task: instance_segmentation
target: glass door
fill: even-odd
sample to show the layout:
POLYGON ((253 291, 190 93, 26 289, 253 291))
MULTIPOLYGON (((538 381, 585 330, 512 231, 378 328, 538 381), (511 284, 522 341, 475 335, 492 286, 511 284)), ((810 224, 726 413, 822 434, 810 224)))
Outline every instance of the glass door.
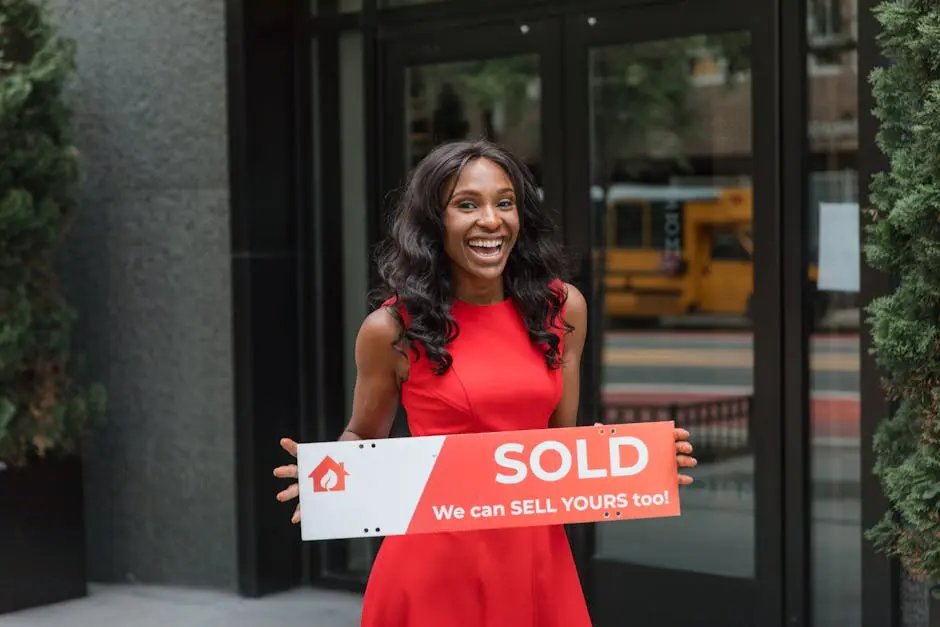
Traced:
MULTIPOLYGON (((383 160, 381 178, 384 190, 396 190, 400 188, 408 171, 435 146, 445 141, 476 138, 486 138, 504 145, 525 160, 543 191, 547 208, 559 212, 563 193, 561 149, 561 70, 559 42, 562 23, 557 20, 504 22, 447 28, 440 25, 396 32, 385 45, 385 107, 383 160)), ((388 205, 396 199, 390 194, 388 205)))
POLYGON ((566 28, 566 145, 569 155, 566 227, 591 269, 589 307, 592 312, 583 419, 614 423, 668 419, 692 431, 698 464, 693 485, 682 489, 682 514, 679 518, 597 524, 587 528, 582 568, 596 626, 770 627, 782 621, 782 516, 780 251, 778 225, 774 23, 773 4, 742 0, 707 0, 663 3, 612 12, 585 13, 569 19, 566 28))

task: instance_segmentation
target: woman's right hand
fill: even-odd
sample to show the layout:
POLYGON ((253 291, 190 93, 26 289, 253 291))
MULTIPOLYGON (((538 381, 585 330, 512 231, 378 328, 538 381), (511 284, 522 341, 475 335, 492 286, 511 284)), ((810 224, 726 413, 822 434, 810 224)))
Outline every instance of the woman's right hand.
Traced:
MULTIPOLYGON (((299 497, 299 485, 297 481, 298 475, 298 469, 296 463, 277 467, 274 470, 274 476, 280 478, 288 478, 296 480, 285 489, 277 494, 277 500, 281 502, 286 502, 299 497)), ((285 438, 280 440, 281 447, 296 459, 297 455, 297 443, 289 438, 285 438)), ((291 519, 292 524, 298 524, 301 519, 300 504, 298 503, 291 519)))

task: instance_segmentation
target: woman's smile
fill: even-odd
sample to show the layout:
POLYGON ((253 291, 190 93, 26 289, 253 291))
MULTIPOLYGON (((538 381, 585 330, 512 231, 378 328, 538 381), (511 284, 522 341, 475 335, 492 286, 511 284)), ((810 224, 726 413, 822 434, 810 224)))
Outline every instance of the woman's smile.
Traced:
POLYGON ((466 244, 472 258, 475 258, 478 263, 488 264, 501 262, 506 248, 505 243, 507 238, 501 236, 497 237, 477 237, 470 239, 466 244))

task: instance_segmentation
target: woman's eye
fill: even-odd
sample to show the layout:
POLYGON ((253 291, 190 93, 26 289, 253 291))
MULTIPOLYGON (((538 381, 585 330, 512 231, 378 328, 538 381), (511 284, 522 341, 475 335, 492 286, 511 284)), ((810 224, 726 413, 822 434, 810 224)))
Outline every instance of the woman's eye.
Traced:
MULTIPOLYGON (((480 207, 476 202, 468 200, 459 201, 455 206, 459 209, 464 210, 474 210, 480 207)), ((514 207, 514 202, 510 199, 505 199, 497 202, 496 207, 502 209, 514 207)))

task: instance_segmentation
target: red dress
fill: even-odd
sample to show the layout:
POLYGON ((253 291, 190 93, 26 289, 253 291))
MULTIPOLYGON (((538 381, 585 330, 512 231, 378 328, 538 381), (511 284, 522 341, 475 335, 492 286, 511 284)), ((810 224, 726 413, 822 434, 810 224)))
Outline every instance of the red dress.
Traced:
MULTIPOLYGON (((562 526, 535 527, 386 537, 377 555, 365 593, 361 627, 590 627, 591 623, 567 537, 562 526)), ((458 300, 451 311, 459 326, 459 337, 447 347, 454 363, 444 376, 434 376, 426 356, 412 357, 408 381, 402 385, 401 396, 413 436, 546 428, 562 393, 562 371, 548 369, 541 351, 530 342, 521 318, 511 299, 495 305, 475 306, 458 300)))

